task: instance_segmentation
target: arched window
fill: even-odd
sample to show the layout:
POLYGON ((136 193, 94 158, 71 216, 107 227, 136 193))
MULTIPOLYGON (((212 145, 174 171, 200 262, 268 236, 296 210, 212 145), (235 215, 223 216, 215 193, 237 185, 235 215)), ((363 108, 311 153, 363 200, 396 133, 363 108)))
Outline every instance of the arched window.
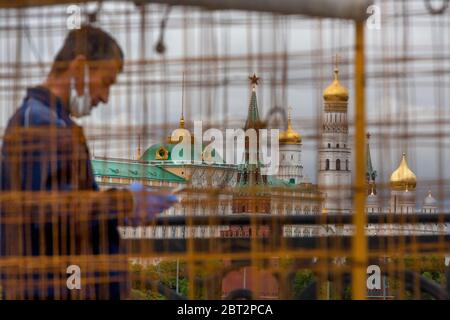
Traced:
POLYGON ((339 148, 339 144, 336 144, 336 148, 339 148))
POLYGON ((329 142, 328 144, 328 148, 331 148, 331 144, 329 142))
POLYGON ((349 169, 349 162, 347 158, 346 160, 346 171, 350 170, 349 169))
POLYGON ((336 162, 336 170, 339 171, 340 169, 340 159, 337 159, 336 162))
POLYGON ((331 160, 327 159, 326 160, 325 170, 330 170, 330 161, 331 160))

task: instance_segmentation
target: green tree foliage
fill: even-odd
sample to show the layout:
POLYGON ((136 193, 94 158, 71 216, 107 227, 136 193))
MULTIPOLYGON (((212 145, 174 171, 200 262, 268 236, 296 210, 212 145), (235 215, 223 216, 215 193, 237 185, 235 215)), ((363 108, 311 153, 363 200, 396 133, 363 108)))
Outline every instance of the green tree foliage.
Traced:
MULTIPOLYGON (((132 284, 132 299, 146 299, 153 300, 166 299, 165 297, 157 292, 156 288, 151 286, 149 280, 156 282, 159 281, 171 289, 176 290, 177 276, 177 261, 171 260, 164 260, 156 264, 145 267, 138 265, 133 265, 131 271, 133 275, 137 276, 132 284)), ((188 266, 186 262, 179 261, 178 282, 178 291, 182 296, 188 296, 189 285, 188 276, 188 266)), ((210 261, 195 268, 194 276, 197 278, 203 278, 209 276, 220 269, 223 264, 219 261, 210 261)), ((202 288, 196 288, 194 294, 194 298, 199 299, 205 298, 202 288)))
POLYGON ((294 296, 298 296, 309 284, 313 282, 316 278, 313 272, 309 270, 301 270, 296 272, 294 280, 294 296))

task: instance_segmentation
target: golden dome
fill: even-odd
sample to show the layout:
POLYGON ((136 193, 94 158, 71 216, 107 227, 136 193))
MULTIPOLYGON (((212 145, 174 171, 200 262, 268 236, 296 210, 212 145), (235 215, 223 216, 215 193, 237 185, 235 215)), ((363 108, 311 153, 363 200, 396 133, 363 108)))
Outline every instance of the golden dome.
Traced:
MULTIPOLYGON (((185 126, 184 113, 182 109, 182 113, 179 124, 179 129, 188 130, 184 128, 186 127, 185 126)), ((177 144, 181 141, 181 137, 179 137, 179 140, 172 139, 172 137, 170 134, 167 138, 167 143, 172 144, 177 144)), ((188 134, 187 133, 183 133, 181 136, 183 137, 183 142, 185 138, 189 138, 188 134)), ((194 143, 194 136, 189 133, 191 139, 191 143, 194 143)))
POLYGON ((348 101, 349 96, 348 91, 348 89, 340 84, 338 77, 339 70, 335 67, 334 74, 334 79, 332 83, 324 90, 323 95, 324 100, 328 102, 344 102, 348 101))
POLYGON ((416 175, 412 172, 408 166, 406 159, 406 155, 404 152, 402 155, 402 159, 398 168, 393 172, 391 176, 390 181, 391 188, 398 190, 414 190, 416 186, 416 175))
POLYGON ((279 138, 279 143, 282 144, 297 144, 301 143, 301 135, 295 131, 292 127, 291 118, 290 112, 289 111, 288 118, 288 128, 284 131, 280 133, 279 138))

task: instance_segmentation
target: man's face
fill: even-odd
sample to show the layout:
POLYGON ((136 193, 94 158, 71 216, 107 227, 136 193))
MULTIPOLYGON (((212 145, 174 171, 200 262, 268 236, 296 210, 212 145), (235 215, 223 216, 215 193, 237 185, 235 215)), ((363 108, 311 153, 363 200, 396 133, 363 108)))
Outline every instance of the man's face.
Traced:
POLYGON ((93 63, 89 70, 89 75, 90 81, 89 85, 91 100, 91 107, 96 107, 100 102, 107 103, 109 98, 110 88, 116 81, 117 76, 120 70, 119 65, 116 61, 102 61, 93 63))

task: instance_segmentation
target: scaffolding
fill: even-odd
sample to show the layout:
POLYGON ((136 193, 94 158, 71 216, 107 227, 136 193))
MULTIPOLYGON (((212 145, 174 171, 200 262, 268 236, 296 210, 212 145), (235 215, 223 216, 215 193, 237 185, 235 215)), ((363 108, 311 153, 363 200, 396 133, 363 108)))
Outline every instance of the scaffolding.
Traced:
MULTIPOLYGON (((6 299, 48 298, 65 299, 109 299, 111 286, 122 283, 120 298, 153 299, 162 296, 171 299, 263 298, 268 299, 448 299, 449 213, 446 165, 448 130, 449 77, 448 0, 439 9, 428 1, 202 1, 80 1, 75 6, 69 1, 0 1, 0 112, 2 145, 20 161, 22 153, 49 145, 66 134, 61 128, 32 127, 5 134, 8 121, 22 101, 26 88, 44 82, 67 32, 84 24, 100 27, 114 36, 124 51, 125 65, 110 93, 109 104, 95 109, 91 116, 78 121, 84 128, 95 179, 101 190, 41 191, 6 190, 1 192, 2 255, 0 259, 1 286, 6 299), (193 149, 209 129, 224 132, 228 129, 280 129, 280 157, 280 173, 265 176, 258 165, 236 165, 222 161, 226 153, 208 155, 201 142, 199 157, 190 162, 176 160, 177 127, 193 149), (137 180, 150 189, 175 192, 180 202, 156 218, 136 226, 127 225, 127 216, 132 209, 126 189, 137 180), (69 290, 68 274, 74 267, 83 271, 82 281, 90 290, 69 290), (109 245, 119 235, 121 247, 112 253, 109 245), (116 234, 108 229, 112 218, 120 223, 116 234), (39 241, 39 253, 33 250, 39 241)), ((245 142, 246 160, 253 153, 245 142)), ((85 139, 82 132, 75 137, 85 139)))

